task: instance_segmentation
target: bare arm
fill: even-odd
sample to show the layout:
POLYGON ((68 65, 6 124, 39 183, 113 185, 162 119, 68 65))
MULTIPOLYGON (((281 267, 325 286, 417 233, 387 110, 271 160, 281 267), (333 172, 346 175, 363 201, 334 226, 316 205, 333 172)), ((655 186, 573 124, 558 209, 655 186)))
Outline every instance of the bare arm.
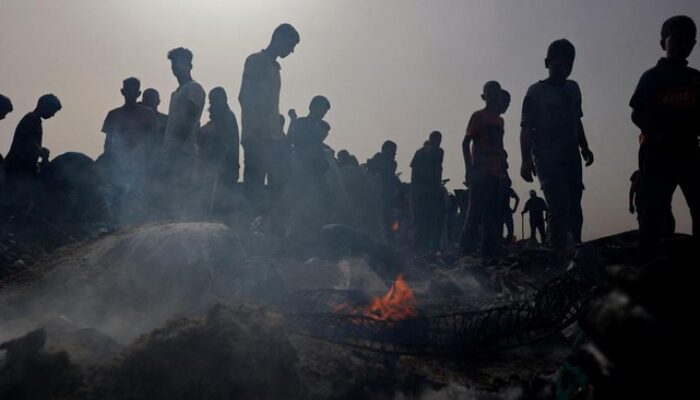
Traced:
POLYGON ((579 147, 581 151, 581 154, 585 162, 587 167, 593 164, 594 160, 594 156, 589 147, 581 119, 579 119, 577 125, 578 137, 578 141, 579 147))
POLYGON ((467 183, 467 187, 469 184, 469 180, 471 173, 472 160, 471 157, 471 143, 473 139, 469 135, 465 135, 462 144, 462 150, 465 166, 465 183, 467 183))
POLYGON ((532 157, 532 141, 533 131, 528 128, 521 128, 520 138, 521 156, 522 160, 521 169, 521 177, 527 182, 533 182, 533 175, 536 175, 534 164, 532 157))

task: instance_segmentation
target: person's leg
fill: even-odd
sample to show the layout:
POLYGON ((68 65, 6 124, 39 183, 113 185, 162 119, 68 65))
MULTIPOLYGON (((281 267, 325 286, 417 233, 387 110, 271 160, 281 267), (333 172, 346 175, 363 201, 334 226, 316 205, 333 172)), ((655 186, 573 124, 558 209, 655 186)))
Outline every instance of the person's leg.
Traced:
POLYGON ((548 216, 549 218, 548 239, 552 247, 556 250, 561 250, 566 247, 568 236, 570 229, 570 217, 571 209, 569 193, 569 187, 565 172, 561 165, 555 164, 546 164, 542 163, 537 166, 537 171, 544 195, 549 208, 548 216))
POLYGON ((249 195, 251 201, 259 202, 262 192, 265 180, 265 173, 263 157, 264 146, 259 144, 246 144, 243 146, 244 154, 244 182, 247 194, 249 195))
POLYGON ((482 251, 485 256, 492 256, 497 253, 500 242, 499 227, 502 226, 499 217, 498 198, 499 181, 498 177, 492 176, 485 177, 484 188, 484 214, 483 221, 484 231, 482 245, 482 251))
POLYGON ((575 162, 567 165, 565 169, 567 176, 568 187, 570 202, 570 207, 569 218, 572 236, 575 243, 581 243, 583 219, 583 213, 581 204, 584 186, 582 180, 582 169, 581 160, 575 162))
POLYGON ((476 177, 473 181, 469 189, 469 203, 466 217, 460 240, 460 247, 463 253, 469 253, 476 250, 479 231, 483 218, 486 192, 484 186, 484 181, 483 177, 476 177))
POLYGON ((677 182, 673 172, 669 165, 672 161, 664 156, 662 149, 651 147, 647 143, 643 143, 640 148, 640 186, 638 195, 644 204, 639 216, 640 226, 640 249, 644 255, 653 255, 657 252, 663 231, 663 221, 670 206, 677 182))
POLYGON ((512 213, 511 214, 509 209, 508 212, 509 213, 505 216, 506 236, 509 243, 512 239, 514 234, 514 223, 512 213))
MULTIPOLYGON (((687 161, 683 160, 679 174, 679 180, 680 186, 689 208, 691 216, 692 226, 692 235, 697 241, 700 237, 700 177, 697 175, 700 174, 700 151, 695 151, 687 157, 687 161)), ((669 207, 667 211, 667 219, 673 220, 673 227, 675 231, 675 221, 669 207)))
POLYGON ((545 223, 543 219, 536 221, 535 224, 537 231, 539 231, 540 237, 543 244, 545 242, 546 236, 545 223))
MULTIPOLYGON (((529 219, 530 227, 530 240, 537 240, 536 233, 537 226, 536 221, 532 218, 529 219)), ((541 239, 544 240, 544 237, 541 239)))

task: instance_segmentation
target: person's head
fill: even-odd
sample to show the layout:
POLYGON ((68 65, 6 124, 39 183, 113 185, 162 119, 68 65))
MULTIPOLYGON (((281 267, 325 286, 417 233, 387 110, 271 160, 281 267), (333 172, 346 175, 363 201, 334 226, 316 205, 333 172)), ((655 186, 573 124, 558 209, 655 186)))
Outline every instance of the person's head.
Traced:
POLYGON ((486 107, 491 109, 497 108, 500 97, 501 87, 500 83, 496 81, 489 81, 484 84, 483 88, 483 92, 481 96, 482 100, 486 101, 486 107))
POLYGON ((13 106, 11 100, 7 97, 1 94, 0 95, 0 120, 5 119, 6 115, 13 111, 13 106))
POLYGON ((511 101, 511 96, 509 92, 505 90, 501 90, 500 99, 501 108, 500 109, 500 113, 503 114, 507 111, 510 105, 511 101))
POLYGON ((531 198, 535 198, 536 196, 536 192, 535 190, 531 190, 530 189, 529 194, 531 198))
POLYGON ((313 97, 310 103, 309 108, 309 116, 320 119, 323 119, 328 111, 330 110, 331 106, 329 100, 324 96, 318 95, 313 97))
POLYGON ((661 39, 660 43, 662 48, 666 53, 668 59, 677 60, 686 60, 690 54, 696 42, 697 29, 695 23, 690 17, 683 15, 679 15, 670 18, 663 23, 661 31, 661 39))
POLYGON ((548 48, 544 66, 549 70, 549 76, 552 80, 559 81, 563 81, 567 79, 571 73, 576 53, 574 45, 566 39, 560 39, 551 43, 548 48))
POLYGON ((189 77, 192 69, 192 64, 193 56, 192 52, 188 49, 182 47, 178 47, 169 51, 167 58, 171 61, 171 69, 173 73, 178 79, 181 78, 189 77))
POLYGON ((442 133, 438 131, 434 131, 429 134, 428 143, 434 146, 439 147, 441 143, 442 137, 442 133))
POLYGON ((62 107, 62 106, 59 100, 55 95, 51 94, 45 94, 39 98, 35 111, 40 117, 44 119, 48 119, 54 116, 62 107))
POLYGON ((278 26, 274 31, 271 38, 270 47, 279 58, 284 58, 291 53, 293 53, 296 46, 300 41, 300 36, 296 29, 291 24, 285 23, 278 26))
POLYGON ((121 93, 124 97, 126 104, 135 104, 138 98, 141 94, 140 87, 140 82, 137 78, 133 77, 129 77, 123 81, 121 93))
POLYGON ((343 149, 343 150, 338 151, 337 155, 338 165, 341 166, 347 165, 350 161, 350 154, 348 150, 343 149))
POLYGON ((397 147, 396 143, 390 140, 386 140, 382 145, 381 149, 381 153, 387 156, 391 159, 394 159, 396 155, 397 149, 397 147))
POLYGON ((211 90, 210 91, 208 96, 210 105, 209 110, 211 115, 219 115, 222 111, 230 110, 227 102, 227 95, 224 88, 220 87, 216 87, 211 90))
POLYGON ((160 99, 159 92, 155 89, 149 88, 144 90, 142 96, 142 104, 156 111, 160 103, 160 99))

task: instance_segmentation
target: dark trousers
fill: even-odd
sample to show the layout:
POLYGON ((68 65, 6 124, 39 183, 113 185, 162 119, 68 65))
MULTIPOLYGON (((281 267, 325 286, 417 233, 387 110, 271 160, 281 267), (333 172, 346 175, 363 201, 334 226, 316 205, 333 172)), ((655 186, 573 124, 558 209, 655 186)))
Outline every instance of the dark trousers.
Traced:
POLYGON ((460 244, 463 253, 475 252, 479 238, 480 228, 483 228, 481 244, 482 252, 486 255, 492 255, 497 251, 499 240, 498 196, 499 190, 499 177, 495 176, 477 176, 473 180, 469 193, 469 206, 460 244))
POLYGON ((502 216, 501 217, 506 229, 506 237, 509 241, 513 236, 514 232, 514 226, 513 215, 509 207, 508 209, 504 209, 502 212, 502 216))
POLYGON ((697 240, 700 223, 700 180, 698 176, 700 172, 700 150, 697 146, 673 147, 665 147, 657 143, 646 142, 641 145, 639 153, 640 189, 638 194, 643 205, 639 211, 640 233, 640 245, 643 252, 651 255, 657 251, 661 237, 668 233, 669 215, 673 194, 679 185, 690 209, 693 237, 697 240))
POLYGON ((442 197, 440 191, 414 191, 413 199, 414 205, 415 229, 415 242, 416 248, 421 249, 436 250, 440 248, 443 226, 443 219, 441 203, 442 197))
POLYGON ((536 162, 537 172, 548 207, 549 227, 549 239, 553 248, 562 249, 566 247, 569 232, 576 243, 580 243, 583 218, 581 204, 583 189, 581 159, 570 162, 536 162))
POLYGON ((534 239, 537 240, 536 233, 539 232, 542 244, 544 243, 546 238, 546 234, 545 223, 544 218, 530 218, 529 223, 530 221, 530 230, 531 232, 530 239, 534 239))

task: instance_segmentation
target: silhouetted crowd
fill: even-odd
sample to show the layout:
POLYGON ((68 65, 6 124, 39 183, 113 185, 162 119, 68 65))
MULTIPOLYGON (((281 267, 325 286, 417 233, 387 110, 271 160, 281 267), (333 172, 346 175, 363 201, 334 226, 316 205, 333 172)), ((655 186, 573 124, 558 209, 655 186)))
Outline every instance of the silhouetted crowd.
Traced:
MULTIPOLYGON (((521 200, 513 188, 504 143, 504 115, 510 106, 511 96, 497 81, 485 82, 481 96, 485 107, 471 114, 462 145, 466 188, 449 193, 441 173, 444 156, 441 131, 431 132, 410 163, 410 184, 402 183, 397 174, 397 144, 389 140, 363 165, 347 149, 336 152, 324 143, 332 128, 324 119, 331 108, 330 100, 321 95, 311 98, 307 115, 299 117, 293 108, 286 121, 279 108, 281 77, 279 60, 289 56, 301 40, 298 31, 287 23, 276 28, 267 47, 246 59, 238 97, 241 109, 241 134, 224 88, 217 87, 208 92, 209 120, 201 127, 200 121, 207 98, 204 88, 192 77, 193 53, 184 47, 171 50, 167 55, 179 87, 171 94, 167 115, 159 111, 160 95, 154 88, 141 91, 141 83, 136 77, 123 80, 124 104, 108 112, 101 130, 105 134, 104 153, 93 163, 80 153, 67 153, 50 161, 49 150, 42 146, 42 121, 54 116, 63 107, 57 97, 47 93, 18 123, 10 150, 3 162, 2 221, 20 221, 64 201, 80 214, 102 202, 102 216, 121 224, 159 220, 204 220, 235 212, 258 216, 254 221, 270 233, 300 244, 329 224, 346 224, 390 245, 410 242, 420 252, 434 252, 458 247, 462 253, 494 257, 515 240, 513 217, 521 200), (244 156, 242 183, 240 179, 240 147, 244 156)), ((631 178, 629 210, 638 214, 641 250, 652 255, 662 238, 673 234, 675 226, 670 200, 679 185, 691 210, 694 237, 698 237, 700 145, 700 72, 686 65, 696 41, 696 24, 687 16, 674 16, 662 24, 660 44, 666 55, 642 76, 630 102, 633 123, 640 129, 639 168, 631 178)), ((583 216, 581 203, 584 187, 581 168, 595 162, 583 128, 582 93, 576 81, 569 79, 577 52, 571 42, 563 38, 549 44, 544 62, 549 75, 531 85, 523 99, 520 128, 521 176, 527 183, 538 177, 544 200, 532 189, 520 215, 529 214, 530 240, 547 242, 562 261, 581 239, 583 216)), ((0 94, 0 120, 13 109, 10 99, 0 94)))

